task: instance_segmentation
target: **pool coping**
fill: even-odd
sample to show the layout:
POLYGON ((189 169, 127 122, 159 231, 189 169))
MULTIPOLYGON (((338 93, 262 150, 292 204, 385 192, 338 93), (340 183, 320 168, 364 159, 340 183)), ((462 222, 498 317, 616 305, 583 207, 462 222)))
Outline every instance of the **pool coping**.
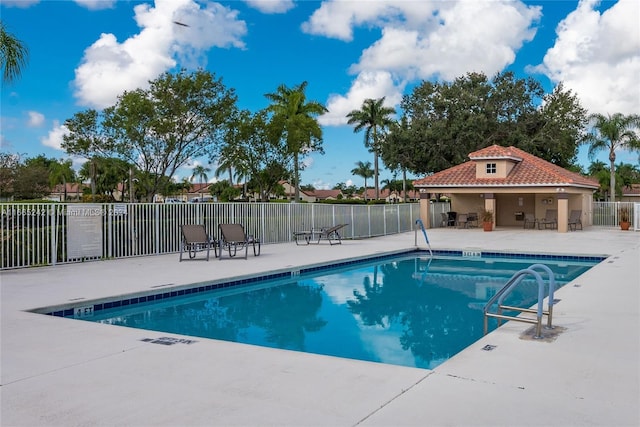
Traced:
MULTIPOLYGON (((291 270, 277 271, 269 273, 250 274, 229 280, 222 279, 190 284, 176 285, 171 284, 156 286, 156 290, 151 290, 122 295, 116 295, 95 300, 87 300, 46 307, 34 308, 26 311, 41 314, 59 317, 82 318, 95 315, 105 309, 133 307, 137 305, 157 301, 164 301, 179 297, 195 295, 202 293, 248 285, 272 280, 296 278, 301 275, 312 274, 329 269, 345 267, 377 261, 402 255, 410 256, 419 253, 430 254, 425 249, 418 249, 408 250, 398 250, 372 256, 355 257, 337 262, 328 262, 305 265, 291 270)), ((490 259, 501 258, 522 260, 533 259, 537 260, 601 262, 606 259, 608 255, 591 255, 523 253, 492 251, 479 251, 445 249, 432 251, 432 256, 447 257, 465 259, 490 259)))

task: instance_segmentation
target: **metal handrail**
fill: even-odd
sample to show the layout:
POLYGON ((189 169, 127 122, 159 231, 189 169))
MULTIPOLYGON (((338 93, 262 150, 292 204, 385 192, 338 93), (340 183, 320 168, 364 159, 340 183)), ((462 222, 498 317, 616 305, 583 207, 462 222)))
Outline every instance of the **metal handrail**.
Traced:
MULTIPOLYGON (((428 237, 427 236, 426 230, 424 226, 423 222, 421 219, 417 219, 415 222, 420 228, 421 229, 424 236, 431 256, 433 256, 433 254, 428 237)), ((417 233, 418 229, 415 229, 414 234, 415 247, 416 245, 417 247, 417 233)))
POLYGON ((542 319, 543 315, 547 315, 547 328, 553 328, 552 323, 553 303, 554 305, 555 278, 554 274, 548 266, 541 264, 534 264, 526 269, 521 270, 514 274, 500 290, 490 298, 483 309, 484 317, 484 334, 486 335, 488 331, 488 317, 497 318, 500 326, 501 320, 513 320, 528 323, 536 324, 536 333, 534 338, 542 338, 542 319), (514 288, 520 284, 527 275, 533 276, 538 284, 538 296, 537 309, 523 308, 503 305, 503 301, 514 288), (545 285, 541 275, 537 270, 545 270, 549 277, 548 308, 546 312, 543 308, 544 292, 545 285), (501 314, 503 310, 517 311, 536 314, 536 319, 524 317, 509 316, 501 314), (498 313, 490 313, 489 310, 497 301, 498 307, 498 313))

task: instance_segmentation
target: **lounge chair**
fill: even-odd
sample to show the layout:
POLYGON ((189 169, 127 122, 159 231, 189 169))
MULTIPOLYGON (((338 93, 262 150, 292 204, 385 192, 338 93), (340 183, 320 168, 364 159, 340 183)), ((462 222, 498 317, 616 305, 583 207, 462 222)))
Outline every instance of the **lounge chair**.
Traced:
POLYGON ((545 229, 550 228, 554 229, 557 228, 557 210, 553 209, 547 209, 544 218, 538 220, 538 229, 542 229, 542 225, 545 229))
POLYGON ((330 245, 341 244, 341 237, 338 230, 340 230, 349 224, 339 224, 331 227, 325 227, 321 228, 317 233, 316 231, 316 236, 311 237, 317 237, 316 245, 317 243, 318 245, 323 238, 329 241, 330 245))
POLYGON ((190 224, 180 226, 182 236, 180 248, 180 256, 179 261, 183 261, 183 253, 187 252, 191 260, 195 259, 197 252, 202 251, 206 251, 206 258, 197 258, 203 260, 209 260, 210 252, 210 248, 213 247, 215 256, 217 257, 217 243, 208 236, 204 225, 190 224))
POLYGON ((576 231, 578 225, 581 231, 583 229, 581 221, 582 210, 572 210, 569 217, 568 221, 568 225, 571 231, 576 231))
POLYGON ((532 229, 536 227, 537 221, 533 213, 525 213, 524 216, 524 223, 523 227, 524 229, 531 228, 533 228, 532 229))
POLYGON ((299 231, 293 233, 294 239, 298 246, 302 241, 308 244, 312 243, 319 244, 322 239, 325 239, 329 241, 330 245, 341 244, 341 238, 339 230, 347 226, 349 224, 340 224, 330 227, 323 227, 319 229, 314 229, 307 231, 299 231))
POLYGON ((240 224, 219 224, 220 238, 219 244, 220 250, 220 259, 222 259, 223 250, 227 250, 230 258, 236 256, 238 250, 245 250, 244 258, 247 259, 249 245, 252 245, 254 256, 259 256, 260 254, 261 245, 260 240, 251 235, 247 235, 244 230, 244 227, 240 224))

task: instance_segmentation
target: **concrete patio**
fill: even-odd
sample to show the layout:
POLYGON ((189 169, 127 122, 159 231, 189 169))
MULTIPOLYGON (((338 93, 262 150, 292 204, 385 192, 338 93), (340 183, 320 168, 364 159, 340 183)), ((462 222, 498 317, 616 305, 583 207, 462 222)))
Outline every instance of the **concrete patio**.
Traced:
MULTIPOLYGON (((40 315, 25 310, 145 291, 161 286, 166 287, 263 272, 414 248, 414 233, 320 245, 297 246, 293 243, 263 246, 261 257, 178 263, 178 254, 2 271, 0 275, 1 317, 1 426, 262 426, 266 425, 369 426, 640 426, 640 316, 640 233, 592 227, 583 231, 560 233, 550 230, 498 229, 488 234, 480 229, 440 229, 428 230, 433 249, 464 249, 588 255, 605 255, 609 258, 557 292, 553 324, 565 328, 554 341, 521 339, 529 325, 511 322, 488 335, 433 370, 416 369, 196 338, 196 344, 156 345, 140 340, 160 337, 195 338, 40 315), (493 351, 482 351, 488 343, 496 347, 493 351)), ((425 247, 424 237, 417 235, 418 246, 425 247)))

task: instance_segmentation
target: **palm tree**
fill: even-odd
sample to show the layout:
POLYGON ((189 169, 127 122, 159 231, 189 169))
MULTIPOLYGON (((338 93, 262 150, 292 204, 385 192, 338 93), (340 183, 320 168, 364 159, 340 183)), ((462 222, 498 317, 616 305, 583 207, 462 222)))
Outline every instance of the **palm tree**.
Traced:
POLYGON ((233 186, 233 172, 235 159, 233 153, 233 147, 227 144, 221 151, 220 155, 218 159, 218 166, 215 171, 215 176, 219 177, 225 173, 228 173, 229 179, 229 184, 233 186))
POLYGON ((307 82, 305 81, 297 86, 290 88, 284 85, 280 85, 275 93, 265 94, 265 97, 271 101, 271 105, 266 109, 273 114, 272 124, 276 127, 281 137, 285 137, 288 153, 293 156, 294 166, 293 184, 295 189, 295 200, 299 202, 299 172, 300 166, 298 157, 313 151, 323 152, 322 147, 322 131, 315 117, 328 111, 323 105, 315 101, 307 101, 305 93, 307 82))
POLYGON ((348 124, 355 124, 354 132, 358 132, 365 128, 365 145, 370 151, 374 153, 374 172, 376 199, 379 199, 379 185, 378 181, 379 173, 379 165, 380 143, 385 129, 393 123, 390 116, 395 113, 395 109, 388 107, 384 107, 384 97, 377 99, 366 99, 363 104, 360 110, 354 110, 347 114, 348 119, 348 124))
POLYGON ((596 152, 604 149, 609 151, 610 171, 610 201, 615 202, 615 170, 616 150, 620 149, 635 150, 640 151, 640 138, 637 131, 640 126, 640 116, 634 114, 626 116, 621 113, 617 113, 605 116, 599 113, 591 114, 589 118, 593 125, 590 133, 585 136, 583 142, 589 145, 588 155, 592 160, 596 152))
POLYGON ((14 36, 6 31, 4 24, 0 20, 0 60, 2 68, 2 73, 3 79, 6 83, 10 83, 17 79, 21 73, 27 61, 28 55, 28 50, 24 44, 14 36))
MULTIPOLYGON (((200 180, 200 183, 205 182, 205 184, 208 180, 208 176, 207 173, 210 172, 210 169, 205 167, 201 165, 198 165, 193 168, 192 174, 190 179, 191 183, 197 176, 200 180)), ((201 199, 203 196, 202 190, 202 186, 201 185, 200 191, 201 199)))
POLYGON ((371 168, 371 162, 364 162, 360 161, 356 163, 356 168, 352 169, 351 172, 354 175, 362 177, 364 180, 364 196, 365 202, 367 199, 367 179, 374 176, 374 172, 371 168))

